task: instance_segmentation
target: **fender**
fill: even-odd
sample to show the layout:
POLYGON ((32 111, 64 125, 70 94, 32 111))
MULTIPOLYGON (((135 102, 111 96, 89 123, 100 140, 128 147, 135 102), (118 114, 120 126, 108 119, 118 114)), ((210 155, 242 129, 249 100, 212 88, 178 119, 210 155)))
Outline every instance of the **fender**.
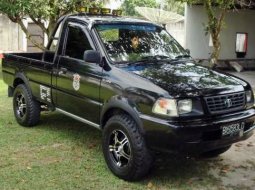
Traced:
POLYGON ((101 128, 103 128, 103 123, 105 115, 109 110, 114 109, 119 109, 123 111, 128 113, 135 121, 137 124, 141 133, 144 134, 143 124, 139 116, 139 113, 134 104, 133 106, 132 104, 126 97, 119 95, 117 95, 110 98, 107 103, 105 103, 102 109, 100 119, 101 128))
POLYGON ((32 96, 32 91, 29 84, 29 80, 27 78, 24 74, 25 73, 17 72, 14 77, 14 79, 13 84, 14 90, 17 85, 15 85, 16 78, 17 79, 19 79, 23 81, 27 88, 29 92, 29 94, 30 92, 32 96))

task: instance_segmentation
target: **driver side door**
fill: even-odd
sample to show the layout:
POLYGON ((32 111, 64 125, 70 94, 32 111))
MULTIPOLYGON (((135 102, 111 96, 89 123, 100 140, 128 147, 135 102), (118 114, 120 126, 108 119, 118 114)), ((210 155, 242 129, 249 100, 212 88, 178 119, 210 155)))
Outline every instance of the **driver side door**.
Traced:
POLYGON ((102 68, 98 64, 90 63, 86 63, 83 59, 84 51, 89 50, 95 49, 89 34, 87 30, 85 25, 69 22, 66 27, 66 34, 65 41, 63 45, 63 50, 62 55, 59 56, 59 61, 57 67, 58 74, 56 84, 57 89, 56 98, 56 106, 58 110, 63 112, 77 119, 85 119, 85 123, 99 125, 100 109, 101 105, 99 95, 100 84, 102 77, 102 68))

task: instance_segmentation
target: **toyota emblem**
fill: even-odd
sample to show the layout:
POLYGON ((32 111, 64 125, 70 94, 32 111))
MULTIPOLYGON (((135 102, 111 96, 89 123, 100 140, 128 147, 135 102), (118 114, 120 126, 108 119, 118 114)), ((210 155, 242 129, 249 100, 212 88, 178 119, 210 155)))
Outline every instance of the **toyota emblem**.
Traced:
POLYGON ((229 108, 232 106, 232 102, 231 99, 226 99, 225 102, 224 102, 226 107, 229 108))

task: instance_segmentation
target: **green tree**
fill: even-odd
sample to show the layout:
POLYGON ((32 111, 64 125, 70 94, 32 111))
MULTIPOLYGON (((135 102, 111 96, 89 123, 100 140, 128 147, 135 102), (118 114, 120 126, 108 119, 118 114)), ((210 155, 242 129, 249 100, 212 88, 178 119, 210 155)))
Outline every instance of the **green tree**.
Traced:
POLYGON ((184 3, 179 1, 173 0, 166 0, 164 4, 164 8, 165 10, 180 14, 180 15, 184 15, 185 5, 184 3))
POLYGON ((78 8, 85 5, 95 4, 98 1, 88 0, 0 0, 0 13, 5 15, 13 22, 19 24, 21 28, 26 35, 27 39, 28 39, 34 44, 41 49, 44 49, 44 46, 42 44, 38 44, 31 36, 31 35, 28 31, 26 26, 24 22, 24 19, 29 17, 36 24, 42 29, 45 34, 49 37, 55 26, 59 18, 64 15, 75 11, 78 8))
POLYGON ((158 7, 157 2, 156 4, 156 0, 124 0, 124 1, 121 7, 123 10, 123 14, 129 16, 139 16, 139 14, 135 11, 135 7, 149 7, 154 8, 158 7))

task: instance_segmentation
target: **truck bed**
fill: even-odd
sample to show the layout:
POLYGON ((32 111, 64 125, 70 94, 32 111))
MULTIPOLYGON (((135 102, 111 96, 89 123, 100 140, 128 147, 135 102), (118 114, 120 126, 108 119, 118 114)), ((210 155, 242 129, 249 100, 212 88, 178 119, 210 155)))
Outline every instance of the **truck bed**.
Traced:
POLYGON ((14 55, 18 57, 29 58, 29 59, 42 60, 43 52, 38 52, 40 53, 16 53, 4 54, 7 55, 14 55))
POLYGON ((38 53, 8 53, 4 54, 3 65, 3 73, 8 67, 9 66, 19 68, 23 67, 32 66, 39 68, 47 68, 54 64, 51 62, 41 60, 43 59, 43 57, 44 53, 42 52, 38 53))
POLYGON ((53 63, 42 61, 43 53, 9 53, 5 54, 4 53, 4 57, 2 65, 3 79, 4 81, 9 87, 14 88, 18 85, 21 80, 30 87, 34 97, 39 98, 40 96, 40 86, 42 85, 50 88, 52 84, 51 76, 52 74, 53 63))

